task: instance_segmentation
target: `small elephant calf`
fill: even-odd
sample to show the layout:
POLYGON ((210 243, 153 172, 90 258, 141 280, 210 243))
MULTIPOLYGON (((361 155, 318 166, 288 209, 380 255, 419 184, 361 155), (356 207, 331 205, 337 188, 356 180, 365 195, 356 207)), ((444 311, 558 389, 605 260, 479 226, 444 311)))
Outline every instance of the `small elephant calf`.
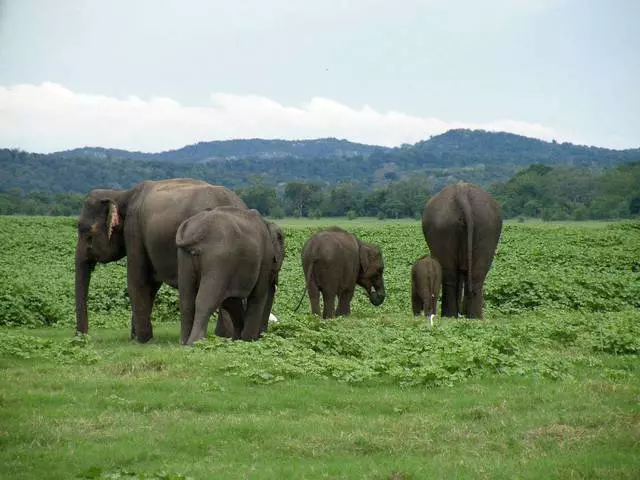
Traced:
POLYGON ((437 301, 440 291, 442 280, 442 270, 438 261, 429 255, 425 255, 416 261, 412 267, 411 273, 412 283, 412 306, 414 315, 419 315, 422 310, 429 319, 431 326, 433 325, 433 319, 437 310, 437 301))
POLYGON ((373 306, 379 306, 384 301, 385 295, 383 276, 384 262, 379 246, 363 242, 354 235, 338 227, 331 227, 315 234, 306 241, 301 253, 306 286, 313 314, 320 315, 320 294, 322 294, 324 305, 322 315, 324 319, 350 314, 350 304, 353 297, 356 285, 361 285, 373 306), (335 304, 336 296, 338 300, 338 306, 336 311, 335 304))

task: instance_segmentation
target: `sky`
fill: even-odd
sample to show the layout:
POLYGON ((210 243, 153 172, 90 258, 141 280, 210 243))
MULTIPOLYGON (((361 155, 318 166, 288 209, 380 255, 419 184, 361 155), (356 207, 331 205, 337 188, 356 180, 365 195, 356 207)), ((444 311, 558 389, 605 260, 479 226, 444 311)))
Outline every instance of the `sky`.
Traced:
POLYGON ((0 0, 0 147, 47 153, 86 145, 155 152, 203 141, 243 138, 301 139, 335 137, 363 143, 392 146, 420 141, 454 128, 474 128, 515 133, 537 138, 614 148, 640 148, 640 0, 251 0, 0 0))

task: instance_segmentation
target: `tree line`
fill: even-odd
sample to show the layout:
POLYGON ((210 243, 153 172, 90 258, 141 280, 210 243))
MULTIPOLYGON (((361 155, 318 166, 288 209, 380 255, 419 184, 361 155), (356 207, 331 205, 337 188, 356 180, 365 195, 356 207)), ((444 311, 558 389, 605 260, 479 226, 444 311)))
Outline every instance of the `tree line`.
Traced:
MULTIPOLYGON (((579 167, 555 167, 539 164, 532 165, 518 172, 507 181, 491 183, 486 189, 502 204, 505 218, 537 218, 545 220, 577 220, 627 218, 640 215, 640 161, 600 171, 579 167)), ((249 206, 272 218, 292 217, 338 217, 420 218, 426 200, 440 189, 429 174, 423 173, 406 178, 392 179, 386 184, 372 187, 355 182, 343 181, 328 185, 317 182, 293 181, 286 183, 270 184, 265 176, 251 175, 244 186, 235 190, 249 206)), ((85 195, 77 193, 46 193, 35 191, 26 193, 18 188, 11 188, 0 192, 0 214, 53 215, 78 215, 85 195)))

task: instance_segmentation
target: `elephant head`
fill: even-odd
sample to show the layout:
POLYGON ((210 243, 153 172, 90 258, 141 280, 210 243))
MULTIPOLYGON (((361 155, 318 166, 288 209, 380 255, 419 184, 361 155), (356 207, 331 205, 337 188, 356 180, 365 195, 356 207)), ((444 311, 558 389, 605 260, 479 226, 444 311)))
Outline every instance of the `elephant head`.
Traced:
POLYGON ((358 239, 360 267, 358 277, 357 284, 364 288, 371 302, 374 306, 378 306, 382 304, 385 298, 385 291, 383 277, 384 264, 381 251, 377 246, 363 242, 358 239))
POLYGON ((77 331, 85 334, 88 330, 87 307, 88 289, 91 275, 96 263, 105 263, 123 258, 126 254, 123 230, 125 218, 125 191, 117 190, 92 190, 86 199, 83 205, 77 225, 78 233, 75 264, 76 276, 75 286, 76 294, 76 309, 77 331))

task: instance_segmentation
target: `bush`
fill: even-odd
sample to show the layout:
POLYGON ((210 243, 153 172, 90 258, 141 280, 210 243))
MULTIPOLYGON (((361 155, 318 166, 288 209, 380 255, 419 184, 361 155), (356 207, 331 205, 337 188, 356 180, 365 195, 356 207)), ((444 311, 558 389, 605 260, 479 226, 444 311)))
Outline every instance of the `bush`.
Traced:
POLYGON ((4 286, 5 290, 0 296, 0 326, 16 326, 20 325, 29 326, 37 326, 54 324, 63 319, 64 313, 56 304, 54 299, 47 296, 45 291, 36 293, 27 287, 20 285, 14 285, 10 284, 4 286))

